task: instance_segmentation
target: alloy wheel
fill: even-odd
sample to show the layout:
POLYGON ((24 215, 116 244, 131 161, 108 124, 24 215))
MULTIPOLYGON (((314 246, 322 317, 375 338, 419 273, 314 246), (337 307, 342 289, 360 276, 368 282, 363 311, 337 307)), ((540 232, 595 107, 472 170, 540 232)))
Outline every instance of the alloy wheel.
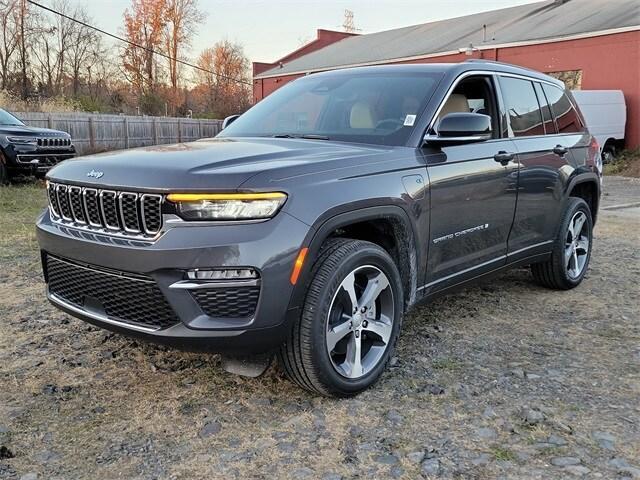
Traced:
POLYGON ((586 214, 582 211, 578 211, 574 215, 569 223, 567 235, 565 243, 565 264, 569 276, 574 279, 580 276, 586 264, 588 256, 590 244, 587 219, 586 214))
POLYGON ((333 367, 341 375, 350 379, 358 379, 368 374, 379 364, 388 348, 392 334, 395 310, 392 290, 387 276, 377 267, 369 265, 356 268, 345 277, 334 295, 326 323, 326 347, 333 367))

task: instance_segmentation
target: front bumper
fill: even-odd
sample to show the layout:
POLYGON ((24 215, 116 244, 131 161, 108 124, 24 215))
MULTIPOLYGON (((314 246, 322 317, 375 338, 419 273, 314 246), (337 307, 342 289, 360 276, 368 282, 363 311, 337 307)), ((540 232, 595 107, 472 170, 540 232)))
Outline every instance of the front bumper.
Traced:
POLYGON ((148 324, 126 321, 112 316, 101 303, 100 298, 88 297, 82 302, 72 302, 51 291, 45 267, 45 275, 49 300, 63 311, 101 327, 154 342, 166 344, 189 350, 205 350, 243 354, 264 352, 278 346, 286 334, 289 322, 298 313, 288 308, 293 288, 289 279, 295 259, 309 227, 283 211, 267 222, 244 224, 202 224, 182 222, 165 222, 166 228, 156 241, 152 242, 112 237, 80 230, 52 222, 47 209, 38 221, 37 234, 45 265, 47 255, 96 271, 118 272, 150 278, 175 314, 176 323, 149 328, 148 324), (215 315, 202 304, 193 293, 198 286, 185 281, 185 271, 195 269, 220 268, 241 268, 252 268, 259 272, 260 291, 255 311, 251 316, 239 318, 215 315))
POLYGON ((7 151, 7 156, 10 160, 8 164, 9 169, 15 173, 32 174, 38 173, 43 174, 47 172, 60 162, 76 157, 75 148, 53 149, 44 149, 25 147, 18 149, 14 147, 10 147, 7 151))

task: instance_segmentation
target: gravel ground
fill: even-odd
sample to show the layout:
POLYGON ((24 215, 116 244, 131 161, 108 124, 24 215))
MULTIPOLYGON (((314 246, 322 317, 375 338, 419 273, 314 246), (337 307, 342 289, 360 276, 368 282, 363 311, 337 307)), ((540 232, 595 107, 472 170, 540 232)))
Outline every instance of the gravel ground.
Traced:
MULTIPOLYGON (((98 329, 59 312, 45 302, 32 226, 44 198, 41 186, 23 186, 0 190, 0 382, 0 479, 151 478, 293 478, 297 479, 404 478, 516 479, 601 478, 640 478, 640 313, 638 307, 640 268, 640 215, 634 207, 602 210, 597 226, 591 268, 582 286, 569 292, 553 292, 534 285, 527 269, 520 269, 413 310, 406 318, 396 356, 378 386, 353 399, 339 401, 314 397, 292 386, 275 367, 255 381, 222 372, 218 356, 189 354, 139 343, 98 329)), ((640 200, 639 180, 606 178, 605 208, 640 200)))

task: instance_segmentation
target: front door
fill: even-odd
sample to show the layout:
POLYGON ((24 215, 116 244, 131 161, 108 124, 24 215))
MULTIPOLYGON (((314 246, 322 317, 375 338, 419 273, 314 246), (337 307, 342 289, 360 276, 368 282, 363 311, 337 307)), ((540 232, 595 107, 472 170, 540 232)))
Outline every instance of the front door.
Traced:
POLYGON ((427 279, 423 289, 425 294, 442 289, 506 264, 507 243, 516 207, 518 172, 517 158, 512 140, 503 137, 492 76, 476 76, 465 79, 456 86, 450 97, 453 101, 446 100, 442 110, 451 114, 451 105, 457 105, 458 111, 466 110, 491 115, 493 120, 494 139, 483 142, 443 147, 427 157, 427 167, 430 180, 431 207, 429 256, 427 263, 427 279))

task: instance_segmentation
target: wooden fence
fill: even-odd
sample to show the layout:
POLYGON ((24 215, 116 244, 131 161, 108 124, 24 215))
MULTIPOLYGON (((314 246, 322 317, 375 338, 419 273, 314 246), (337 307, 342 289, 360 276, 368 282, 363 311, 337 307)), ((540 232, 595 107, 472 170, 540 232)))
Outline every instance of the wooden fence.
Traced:
POLYGON ((222 120, 206 120, 170 117, 129 116, 80 113, 60 113, 18 112, 14 114, 28 125, 36 127, 48 128, 64 131, 70 134, 79 155, 97 152, 161 144, 186 142, 203 138, 214 137, 221 129, 222 120))

